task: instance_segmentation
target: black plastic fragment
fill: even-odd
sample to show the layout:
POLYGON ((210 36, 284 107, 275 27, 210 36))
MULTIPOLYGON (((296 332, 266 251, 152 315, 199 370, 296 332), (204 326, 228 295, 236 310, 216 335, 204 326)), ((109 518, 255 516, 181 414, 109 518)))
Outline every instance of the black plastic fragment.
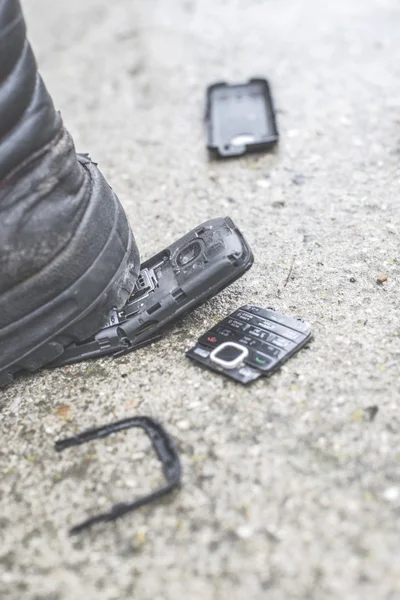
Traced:
POLYGON ((171 438, 162 425, 150 417, 143 416, 125 419, 111 424, 85 431, 75 436, 61 440, 56 441, 55 449, 59 451, 97 439, 106 437, 111 434, 132 428, 142 428, 150 439, 158 458, 162 464, 163 473, 167 482, 164 486, 147 495, 132 502, 113 505, 109 512, 96 515, 73 527, 70 531, 71 535, 79 533, 97 523, 114 521, 127 513, 135 510, 142 506, 150 504, 163 497, 181 485, 181 476, 182 472, 179 455, 171 438))

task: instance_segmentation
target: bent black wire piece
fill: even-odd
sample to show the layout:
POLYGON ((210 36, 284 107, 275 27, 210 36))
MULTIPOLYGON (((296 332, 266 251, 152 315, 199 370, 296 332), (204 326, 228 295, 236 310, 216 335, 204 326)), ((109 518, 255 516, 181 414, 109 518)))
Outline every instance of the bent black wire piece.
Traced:
POLYGON ((111 424, 85 431, 75 436, 61 440, 55 441, 55 450, 60 451, 73 446, 80 445, 98 438, 103 438, 113 433, 136 427, 143 429, 150 439, 158 458, 162 464, 162 468, 167 484, 149 494, 130 503, 120 503, 112 506, 109 512, 96 515, 73 527, 69 532, 72 536, 97 523, 114 521, 127 513, 135 510, 142 506, 150 504, 168 494, 176 488, 180 487, 182 470, 179 456, 172 440, 162 425, 150 417, 143 416, 125 419, 111 424))

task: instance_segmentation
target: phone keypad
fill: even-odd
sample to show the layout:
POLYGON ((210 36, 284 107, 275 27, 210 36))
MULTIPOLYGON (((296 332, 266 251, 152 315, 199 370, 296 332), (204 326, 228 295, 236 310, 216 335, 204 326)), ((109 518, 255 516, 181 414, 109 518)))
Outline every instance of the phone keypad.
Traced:
POLYGON ((311 338, 311 333, 308 325, 300 320, 282 315, 271 309, 265 309, 253 306, 245 306, 227 317, 200 337, 196 346, 188 351, 187 355, 212 369, 222 373, 242 383, 247 384, 263 375, 270 375, 284 362, 307 343, 311 338), (225 363, 212 361, 212 356, 218 356, 218 347, 222 345, 226 346, 230 344, 244 349, 242 362, 233 369, 229 364, 225 369, 225 363), (199 347, 204 352, 199 352, 199 347))

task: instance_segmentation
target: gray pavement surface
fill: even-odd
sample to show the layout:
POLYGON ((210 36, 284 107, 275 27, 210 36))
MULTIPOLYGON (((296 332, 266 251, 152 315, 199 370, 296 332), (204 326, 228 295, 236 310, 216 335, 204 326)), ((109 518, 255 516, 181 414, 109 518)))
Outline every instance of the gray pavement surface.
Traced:
POLYGON ((143 257, 148 257, 203 220, 229 214, 247 235, 257 259, 253 269, 241 280, 176 326, 161 342, 116 361, 104 359, 25 377, 1 393, 1 472, 0 598, 47 600, 175 600, 400 599, 400 252, 399 181, 400 177, 400 6, 397 0, 302 0, 70 0, 62 3, 45 0, 23 3, 42 74, 81 151, 90 151, 118 193, 130 217, 143 257), (205 328, 248 300, 306 318, 311 323, 316 340, 272 378, 247 389, 196 367, 182 353, 205 328), (242 81, 253 75, 265 75, 272 81, 281 135, 279 152, 217 163, 208 160, 202 123, 205 86, 217 80, 242 81), (158 465, 143 434, 133 431, 57 455, 53 440, 95 425, 141 413, 159 418, 169 429, 181 451, 185 486, 173 499, 77 537, 68 537, 68 527, 113 502, 132 498, 161 482, 158 465), (375 280, 384 274, 388 280, 380 286, 375 280), (379 409, 372 421, 370 406, 379 409))

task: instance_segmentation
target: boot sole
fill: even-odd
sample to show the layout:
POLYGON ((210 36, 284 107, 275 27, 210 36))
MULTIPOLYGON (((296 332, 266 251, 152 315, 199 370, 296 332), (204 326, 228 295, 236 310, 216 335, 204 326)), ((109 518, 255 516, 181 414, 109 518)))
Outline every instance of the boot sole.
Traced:
MULTIPOLYGON (((126 303, 137 279, 137 274, 132 271, 132 265, 137 253, 135 249, 130 248, 126 253, 117 273, 109 285, 101 294, 97 300, 74 321, 29 352, 0 371, 0 388, 10 384, 16 375, 22 372, 32 373, 59 357, 63 352, 65 347, 71 343, 83 341, 101 329, 105 322, 109 312, 114 306, 121 307, 126 303)), ((73 290, 63 299, 57 298, 52 310, 46 307, 47 317, 51 320, 51 316, 66 309, 75 304, 74 291, 73 290)), ((44 321, 42 315, 37 315, 38 322, 44 326, 44 321)), ((131 235, 131 247, 133 242, 133 238, 131 235)))

